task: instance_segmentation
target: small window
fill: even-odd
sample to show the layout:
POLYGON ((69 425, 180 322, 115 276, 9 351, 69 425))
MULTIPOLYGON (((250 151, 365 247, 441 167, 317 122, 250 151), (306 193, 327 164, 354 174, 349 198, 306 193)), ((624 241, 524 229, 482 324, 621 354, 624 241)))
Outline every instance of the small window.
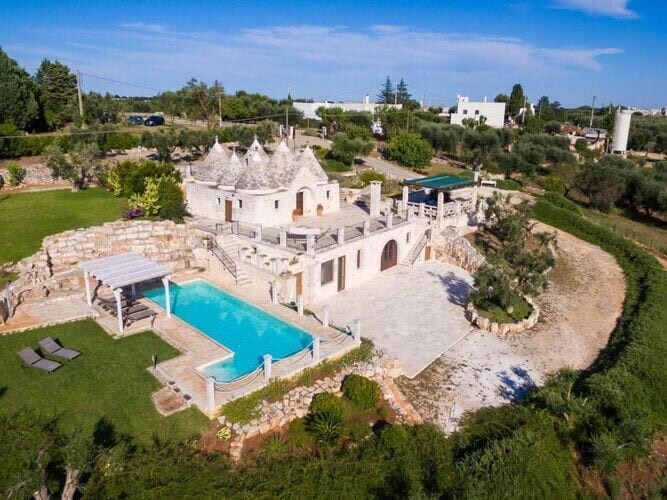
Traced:
POLYGON ((221 198, 220 197, 216 198, 217 200, 217 204, 220 205, 221 203, 221 198))
POLYGON ((243 200, 239 199, 238 202, 239 202, 238 205, 239 208, 243 208, 243 200))
POLYGON ((274 203, 274 207, 276 210, 279 209, 279 200, 275 200, 274 203))
POLYGON ((357 250, 356 261, 356 265, 357 269, 361 268, 362 262, 362 250, 360 249, 357 250))
POLYGON ((406 235, 406 243, 410 243, 411 234, 409 231, 406 235))
POLYGON ((466 109, 463 110, 463 115, 467 115, 468 114, 468 110, 466 109))
POLYGON ((330 260, 321 264, 321 285, 324 285, 328 283, 333 282, 334 276, 334 260, 330 260))
POLYGON ((479 110, 475 110, 475 115, 479 115, 480 113, 480 111, 479 110))
POLYGON ((329 199, 330 199, 330 190, 327 190, 326 193, 326 198, 329 199))

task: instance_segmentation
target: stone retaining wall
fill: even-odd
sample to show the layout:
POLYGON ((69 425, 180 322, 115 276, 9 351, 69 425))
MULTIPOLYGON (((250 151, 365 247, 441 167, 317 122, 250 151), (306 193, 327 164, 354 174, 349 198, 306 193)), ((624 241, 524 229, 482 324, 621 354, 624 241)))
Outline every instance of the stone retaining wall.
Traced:
POLYGON ((126 252, 134 252, 167 266, 174 271, 199 265, 193 253, 195 248, 204 246, 196 228, 186 224, 176 224, 170 221, 119 221, 93 227, 68 231, 47 237, 43 240, 41 249, 35 254, 19 262, 14 268, 20 273, 19 278, 11 284, 12 308, 25 301, 43 298, 58 292, 79 292, 84 289, 83 276, 78 264, 85 261, 126 252))
POLYGON ((3 190, 11 190, 20 189, 28 187, 47 186, 55 185, 70 186, 70 183, 61 179, 54 178, 51 169, 42 163, 38 163, 26 165, 22 165, 26 172, 26 174, 20 186, 14 187, 10 186, 8 179, 8 172, 5 162, 5 166, 0 166, 0 176, 4 181, 3 190))
POLYGON ((539 318, 540 310, 539 306, 532 300, 528 297, 523 297, 532 308, 532 312, 527 318, 515 323, 499 323, 491 322, 490 320, 479 315, 472 302, 469 302, 466 308, 466 317, 473 325, 482 330, 495 334, 503 335, 522 332, 531 328, 536 324, 539 318))
POLYGON ((474 248, 472 244, 462 236, 450 229, 445 229, 440 232, 434 233, 432 240, 432 247, 435 253, 435 258, 441 261, 450 263, 462 268, 472 274, 478 270, 485 262, 484 256, 474 248))
MULTIPOLYGON (((226 424, 233 431, 230 446, 231 457, 236 459, 240 458, 245 440, 261 435, 265 435, 286 425, 293 420, 305 417, 308 413, 310 404, 317 393, 329 392, 342 397, 341 386, 344 379, 347 375, 354 373, 367 377, 375 381, 380 385, 383 397, 396 414, 399 421, 407 423, 420 423, 414 420, 419 417, 414 409, 406 406, 410 404, 406 400, 399 401, 394 392, 396 388, 392 385, 391 378, 383 368, 370 362, 361 365, 343 368, 340 372, 333 376, 318 381, 312 386, 295 388, 285 394, 282 400, 270 403, 262 400, 261 407, 261 417, 246 424, 226 424)), ((224 416, 218 419, 221 424, 225 425, 226 421, 224 416)))

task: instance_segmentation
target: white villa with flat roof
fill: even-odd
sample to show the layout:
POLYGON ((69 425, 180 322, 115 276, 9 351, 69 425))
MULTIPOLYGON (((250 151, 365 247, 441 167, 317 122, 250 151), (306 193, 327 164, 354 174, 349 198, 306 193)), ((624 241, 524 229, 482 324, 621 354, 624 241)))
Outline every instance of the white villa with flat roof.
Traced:
POLYGON ((411 193, 406 185, 400 199, 382 201, 380 182, 374 182, 351 203, 342 202, 338 183, 329 179, 309 147, 293 152, 282 141, 270 156, 256 139, 242 158, 216 141, 203 162, 189 172, 184 181, 188 211, 213 234, 209 258, 212 267, 221 265, 220 272, 232 274, 237 284, 270 283, 274 302, 306 304, 319 302, 348 288, 359 285, 398 263, 410 266, 431 258, 431 236, 433 228, 466 226, 474 215, 476 202, 469 199, 454 199, 450 187, 437 189, 442 176, 424 185, 424 189, 411 193))

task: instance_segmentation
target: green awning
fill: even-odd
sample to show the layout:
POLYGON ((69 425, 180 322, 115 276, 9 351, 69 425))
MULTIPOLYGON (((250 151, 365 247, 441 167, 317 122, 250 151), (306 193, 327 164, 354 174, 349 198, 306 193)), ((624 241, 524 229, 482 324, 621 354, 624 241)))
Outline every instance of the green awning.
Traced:
POLYGON ((443 174, 421 178, 406 180, 404 184, 427 188, 447 190, 474 185, 474 180, 458 176, 448 175, 441 175, 443 174))

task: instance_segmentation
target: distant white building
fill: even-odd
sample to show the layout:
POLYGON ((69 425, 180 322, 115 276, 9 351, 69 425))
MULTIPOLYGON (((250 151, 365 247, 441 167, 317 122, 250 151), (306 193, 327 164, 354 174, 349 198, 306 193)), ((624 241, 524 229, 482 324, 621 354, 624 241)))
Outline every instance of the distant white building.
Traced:
POLYGON ((457 95, 457 108, 456 112, 451 114, 451 124, 462 125, 464 120, 469 118, 474 120, 478 124, 483 116, 485 125, 496 128, 502 128, 504 125, 505 107, 505 103, 488 102, 485 96, 483 103, 470 101, 468 97, 457 95))
POLYGON ((344 111, 353 111, 374 113, 377 109, 388 108, 403 109, 401 104, 392 105, 380 104, 372 102, 367 94, 362 101, 342 102, 320 101, 322 102, 293 102, 293 107, 303 113, 304 118, 311 119, 320 119, 315 112, 320 108, 340 108, 344 111))

